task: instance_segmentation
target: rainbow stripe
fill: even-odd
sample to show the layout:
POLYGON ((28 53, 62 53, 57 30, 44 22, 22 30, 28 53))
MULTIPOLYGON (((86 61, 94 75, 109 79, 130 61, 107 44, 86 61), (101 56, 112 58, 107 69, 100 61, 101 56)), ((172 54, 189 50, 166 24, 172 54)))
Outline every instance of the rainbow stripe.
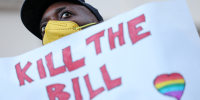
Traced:
POLYGON ((177 73, 174 73, 170 75, 161 75, 156 78, 154 82, 154 84, 157 90, 161 93, 165 95, 176 97, 178 100, 180 99, 183 93, 185 87, 185 83, 184 79, 181 75, 177 73))

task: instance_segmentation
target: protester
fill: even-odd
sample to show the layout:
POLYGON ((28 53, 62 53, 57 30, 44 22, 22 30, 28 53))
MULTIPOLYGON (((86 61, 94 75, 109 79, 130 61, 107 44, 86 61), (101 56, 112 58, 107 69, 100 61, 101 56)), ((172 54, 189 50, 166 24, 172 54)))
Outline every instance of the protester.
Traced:
POLYGON ((88 4, 83 0, 25 0, 21 10, 21 18, 24 25, 28 30, 40 39, 43 40, 43 44, 46 44, 56 40, 62 37, 78 31, 92 25, 102 22, 103 20, 102 16, 100 14, 97 9, 92 6, 88 4))

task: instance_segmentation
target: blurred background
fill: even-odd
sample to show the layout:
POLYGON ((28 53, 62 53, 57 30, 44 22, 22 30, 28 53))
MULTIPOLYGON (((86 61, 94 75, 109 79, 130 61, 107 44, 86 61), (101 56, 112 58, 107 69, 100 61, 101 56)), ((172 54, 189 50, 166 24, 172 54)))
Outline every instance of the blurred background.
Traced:
MULTIPOLYGON (((42 46, 42 41, 37 38, 30 33, 23 25, 20 18, 20 12, 21 4, 22 6, 24 0, 0 0, 0 50, 0 57, 10 57, 19 55, 32 50, 33 49, 37 48, 42 46)), ((143 4, 148 3, 154 1, 164 1, 162 0, 86 0, 86 2, 87 2, 99 9, 100 13, 101 13, 105 20, 107 20, 117 15, 135 8, 143 4)), ((187 0, 188 5, 198 30, 200 31, 200 12, 199 14, 200 6, 200 0, 187 0)))

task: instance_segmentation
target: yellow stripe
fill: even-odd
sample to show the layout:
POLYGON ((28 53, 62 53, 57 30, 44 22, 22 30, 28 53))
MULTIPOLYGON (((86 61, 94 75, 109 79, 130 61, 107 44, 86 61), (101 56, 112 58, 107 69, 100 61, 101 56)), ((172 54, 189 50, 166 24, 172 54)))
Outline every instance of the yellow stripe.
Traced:
POLYGON ((82 28, 90 26, 95 24, 97 23, 91 23, 84 25, 77 28, 77 30, 79 29, 83 29, 82 28))
POLYGON ((164 87, 165 86, 172 84, 184 84, 184 79, 181 79, 177 80, 171 80, 159 83, 160 84, 156 84, 156 88, 159 89, 164 87))

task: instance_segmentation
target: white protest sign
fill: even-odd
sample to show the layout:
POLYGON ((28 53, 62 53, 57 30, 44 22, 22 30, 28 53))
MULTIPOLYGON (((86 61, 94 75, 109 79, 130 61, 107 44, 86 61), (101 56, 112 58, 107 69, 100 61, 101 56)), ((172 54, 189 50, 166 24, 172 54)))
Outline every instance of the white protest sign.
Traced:
POLYGON ((68 100, 86 100, 90 99, 99 100, 199 100, 200 86, 200 78, 197 77, 200 76, 200 41, 188 9, 184 0, 172 0, 164 2, 158 2, 147 4, 109 20, 79 32, 63 38, 59 40, 37 49, 19 56, 8 58, 0 58, 0 81, 0 100, 68 100))

